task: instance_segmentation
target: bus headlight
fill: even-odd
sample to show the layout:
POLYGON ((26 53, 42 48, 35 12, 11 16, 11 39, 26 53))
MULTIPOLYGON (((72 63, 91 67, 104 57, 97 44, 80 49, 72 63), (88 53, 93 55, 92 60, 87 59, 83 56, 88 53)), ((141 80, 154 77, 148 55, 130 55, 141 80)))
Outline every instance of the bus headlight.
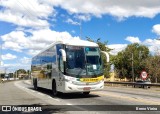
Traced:
POLYGON ((71 80, 65 79, 65 82, 72 83, 72 81, 71 80))
POLYGON ((64 77, 65 82, 73 83, 71 82, 76 81, 76 78, 72 77, 65 76, 65 79, 64 77))

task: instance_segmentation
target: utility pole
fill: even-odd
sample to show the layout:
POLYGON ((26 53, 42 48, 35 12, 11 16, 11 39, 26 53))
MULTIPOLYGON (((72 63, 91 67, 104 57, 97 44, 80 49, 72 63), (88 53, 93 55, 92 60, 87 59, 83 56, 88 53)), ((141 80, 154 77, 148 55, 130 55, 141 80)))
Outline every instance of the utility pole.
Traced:
POLYGON ((16 70, 16 81, 17 79, 18 75, 17 71, 19 70, 16 70))
POLYGON ((133 64, 134 60, 133 62, 134 58, 133 51, 132 53, 132 82, 134 82, 134 62, 133 64))
POLYGON ((79 23, 80 27, 80 38, 82 38, 82 20, 80 18, 80 25, 79 23))

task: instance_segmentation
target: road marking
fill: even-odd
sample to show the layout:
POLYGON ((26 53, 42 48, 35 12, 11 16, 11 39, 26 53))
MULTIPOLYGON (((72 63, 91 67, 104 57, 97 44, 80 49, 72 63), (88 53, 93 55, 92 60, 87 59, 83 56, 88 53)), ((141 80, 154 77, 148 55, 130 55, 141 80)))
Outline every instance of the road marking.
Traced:
POLYGON ((39 98, 37 95, 37 94, 44 97, 45 95, 46 97, 45 98, 48 96, 48 98, 49 98, 56 101, 60 102, 61 101, 57 99, 49 96, 48 95, 41 93, 37 91, 31 90, 27 88, 21 86, 20 83, 22 82, 14 82, 14 85, 20 89, 34 96, 39 98))
POLYGON ((45 94, 38 92, 36 93, 40 95, 42 96, 45 96, 45 94))
POLYGON ((97 92, 91 92, 98 95, 107 96, 114 97, 119 99, 123 99, 132 101, 144 103, 154 105, 160 105, 160 103, 159 102, 151 101, 147 101, 147 99, 143 99, 130 97, 117 95, 111 93, 97 92))
POLYGON ((48 96, 47 97, 52 99, 54 97, 48 96))
POLYGON ((56 98, 54 98, 50 96, 47 95, 45 96, 51 99, 53 99, 59 102, 60 102, 60 100, 56 98))
MULTIPOLYGON (((31 92, 36 93, 36 91, 32 90, 30 90, 31 92)), ((28 90, 29 90, 29 89, 28 88, 28 90)))
POLYGON ((67 105, 72 105, 74 104, 67 103, 67 105))
POLYGON ((48 96, 48 98, 53 99, 56 101, 60 102, 62 100, 60 100, 56 98, 54 98, 50 96, 48 96))

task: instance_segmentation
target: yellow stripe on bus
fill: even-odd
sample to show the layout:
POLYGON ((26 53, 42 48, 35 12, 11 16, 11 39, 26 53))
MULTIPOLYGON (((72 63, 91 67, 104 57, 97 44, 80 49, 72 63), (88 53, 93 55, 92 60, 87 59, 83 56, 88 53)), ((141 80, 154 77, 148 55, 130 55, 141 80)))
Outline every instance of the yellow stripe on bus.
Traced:
POLYGON ((80 81, 83 82, 97 82, 104 79, 104 76, 100 76, 96 78, 80 78, 80 81))

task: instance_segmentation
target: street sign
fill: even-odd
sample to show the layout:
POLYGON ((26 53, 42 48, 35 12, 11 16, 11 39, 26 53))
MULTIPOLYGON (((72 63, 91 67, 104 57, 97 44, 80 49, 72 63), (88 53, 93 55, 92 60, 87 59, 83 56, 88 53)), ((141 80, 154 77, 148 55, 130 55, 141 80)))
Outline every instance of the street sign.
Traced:
POLYGON ((146 71, 142 71, 141 73, 141 77, 144 81, 148 76, 148 75, 146 71))

